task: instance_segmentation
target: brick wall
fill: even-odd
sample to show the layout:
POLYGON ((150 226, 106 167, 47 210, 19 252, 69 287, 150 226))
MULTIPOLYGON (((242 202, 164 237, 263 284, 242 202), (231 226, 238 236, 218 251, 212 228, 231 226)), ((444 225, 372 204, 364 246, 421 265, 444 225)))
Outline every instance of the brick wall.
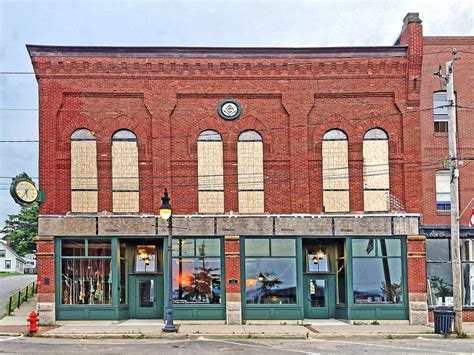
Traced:
MULTIPOLYGON (((424 50, 426 54, 423 59, 423 79, 421 89, 421 96, 422 108, 433 108, 433 92, 443 89, 441 80, 433 75, 440 65, 444 75, 446 68, 446 62, 451 60, 451 49, 456 48, 459 52, 460 60, 456 61, 454 69, 454 85, 458 105, 473 107, 474 97, 474 88, 472 84, 474 80, 474 56, 462 51, 474 52, 474 36, 468 37, 424 37, 424 50)), ((448 133, 434 133, 433 112, 425 111, 421 113, 422 131, 422 161, 427 164, 423 170, 423 225, 450 225, 450 212, 436 212, 436 197, 435 178, 436 170, 444 168, 440 160, 448 158, 448 133)), ((474 110, 458 108, 456 111, 457 115, 458 141, 458 157, 474 157, 474 135, 472 131, 472 125, 474 121, 474 110)), ((466 213, 460 218, 460 224, 467 226, 474 202, 469 203, 474 196, 474 164, 465 161, 464 165, 460 165, 460 207, 461 211, 466 208, 466 213)))
POLYGON ((111 158, 111 137, 117 129, 129 129, 137 135, 139 148, 140 212, 157 213, 163 189, 168 186, 176 214, 196 213, 198 209, 197 176, 197 137, 202 130, 214 129, 223 135, 225 211, 238 211, 237 170, 237 137, 244 129, 255 129, 261 133, 264 143, 265 211, 271 213, 322 213, 322 185, 321 181, 322 137, 327 130, 337 128, 345 130, 349 140, 350 211, 363 211, 362 145, 365 132, 371 128, 380 127, 389 133, 391 195, 409 212, 418 212, 421 202, 417 164, 420 160, 417 141, 419 116, 415 100, 407 105, 410 91, 407 87, 406 69, 412 64, 403 57, 346 59, 336 57, 310 60, 294 60, 295 66, 288 67, 282 59, 203 59, 60 57, 33 57, 36 72, 56 72, 54 79, 39 74, 40 96, 40 183, 48 198, 41 206, 41 214, 63 214, 70 211, 70 135, 76 129, 85 127, 95 131, 97 142, 99 211, 112 211, 111 158), (216 108, 220 100, 229 97, 239 100, 243 108, 243 115, 237 121, 227 122, 217 116, 216 108), (187 65, 198 65, 204 69, 212 65, 212 70, 185 69, 187 65), (147 68, 156 68, 157 72, 146 72, 147 68), (405 162, 413 162, 408 169, 405 162), (71 78, 68 74, 79 74, 71 78))

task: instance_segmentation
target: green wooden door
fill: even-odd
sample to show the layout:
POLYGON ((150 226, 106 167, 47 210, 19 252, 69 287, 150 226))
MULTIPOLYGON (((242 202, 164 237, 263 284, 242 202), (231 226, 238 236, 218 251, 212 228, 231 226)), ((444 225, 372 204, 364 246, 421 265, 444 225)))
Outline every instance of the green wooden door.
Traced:
POLYGON ((130 283, 129 281, 130 288, 129 292, 130 296, 130 314, 132 318, 143 319, 158 319, 163 318, 163 281, 161 275, 130 275, 130 283))
POLYGON ((335 290, 334 275, 329 274, 327 275, 320 275, 314 274, 312 275, 305 275, 304 280, 304 288, 303 292, 305 305, 305 318, 316 319, 332 318, 335 314, 335 290))

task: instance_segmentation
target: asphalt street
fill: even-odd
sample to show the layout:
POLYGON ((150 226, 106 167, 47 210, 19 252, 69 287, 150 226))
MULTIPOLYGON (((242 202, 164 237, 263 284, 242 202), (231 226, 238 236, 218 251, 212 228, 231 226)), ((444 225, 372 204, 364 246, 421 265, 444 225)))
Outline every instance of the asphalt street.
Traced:
POLYGON ((10 295, 22 288, 26 286, 30 283, 36 280, 37 276, 29 274, 30 275, 22 275, 4 276, 0 277, 0 318, 2 317, 4 309, 4 304, 8 302, 10 295))
POLYGON ((195 354, 237 353, 248 354, 334 354, 338 353, 365 354, 396 354, 400 353, 421 354, 472 354, 474 350, 474 339, 430 339, 426 338, 390 340, 374 339, 354 340, 350 339, 284 340, 272 339, 240 340, 210 339, 203 338, 196 340, 140 339, 93 340, 14 337, 0 337, 0 353, 93 353, 108 353, 195 354))

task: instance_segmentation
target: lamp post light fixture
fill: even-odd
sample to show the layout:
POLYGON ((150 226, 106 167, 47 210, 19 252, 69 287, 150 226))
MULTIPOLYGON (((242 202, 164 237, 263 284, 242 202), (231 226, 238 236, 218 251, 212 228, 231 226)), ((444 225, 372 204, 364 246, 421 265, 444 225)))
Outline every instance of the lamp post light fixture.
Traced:
POLYGON ((172 255, 172 211, 170 203, 169 204, 170 199, 168 195, 167 189, 165 188, 163 197, 162 198, 162 203, 160 207, 160 217, 169 223, 167 224, 168 232, 168 296, 168 301, 166 319, 166 324, 162 331, 166 332, 177 332, 177 330, 173 323, 173 317, 174 313, 173 306, 173 288, 172 255))

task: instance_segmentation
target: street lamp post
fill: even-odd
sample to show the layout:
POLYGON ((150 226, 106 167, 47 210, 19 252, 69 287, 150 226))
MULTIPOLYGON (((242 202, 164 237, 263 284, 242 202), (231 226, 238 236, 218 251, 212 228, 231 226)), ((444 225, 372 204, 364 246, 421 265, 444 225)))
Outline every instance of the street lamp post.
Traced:
POLYGON ((173 323, 173 317, 174 313, 173 306, 173 290, 172 249, 172 211, 170 203, 169 204, 170 199, 168 195, 167 189, 165 187, 164 194, 162 198, 162 204, 160 208, 160 217, 168 222, 167 229, 168 227, 168 302, 166 320, 166 324, 162 331, 166 332, 177 332, 177 330, 173 323))

